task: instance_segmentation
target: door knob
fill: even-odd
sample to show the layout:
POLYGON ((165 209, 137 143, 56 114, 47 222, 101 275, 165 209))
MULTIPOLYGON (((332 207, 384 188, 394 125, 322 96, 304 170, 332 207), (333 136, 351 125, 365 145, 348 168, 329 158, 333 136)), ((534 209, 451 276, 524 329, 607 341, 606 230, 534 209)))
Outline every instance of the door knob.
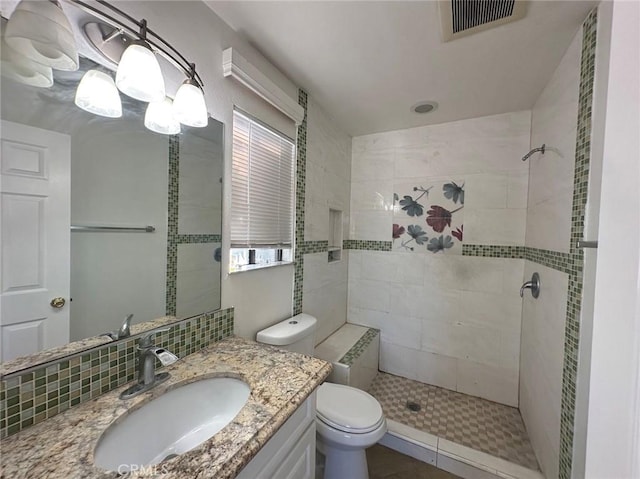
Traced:
POLYGON ((63 308, 66 303, 65 299, 62 297, 55 297, 57 298, 53 298, 50 302, 51 307, 56 308, 58 309, 63 308))

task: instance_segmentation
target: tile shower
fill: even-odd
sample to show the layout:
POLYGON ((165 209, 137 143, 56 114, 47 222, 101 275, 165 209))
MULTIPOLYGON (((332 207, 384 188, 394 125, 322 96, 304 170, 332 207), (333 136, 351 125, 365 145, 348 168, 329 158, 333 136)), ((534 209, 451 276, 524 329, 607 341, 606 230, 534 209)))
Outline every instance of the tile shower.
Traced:
POLYGON ((357 137, 352 142, 350 234, 345 246, 350 248, 348 321, 381 329, 380 374, 371 389, 391 419, 534 469, 540 468, 545 477, 571 477, 573 417, 577 360, 577 322, 580 312, 582 253, 574 245, 582 234, 588 180, 590 119, 594 70, 596 10, 587 18, 531 110, 357 137), (521 449, 490 448, 500 440, 479 441, 456 432, 462 417, 476 425, 479 437, 502 424, 521 449), (522 300, 517 291, 535 270, 542 275, 541 299, 535 301, 526 290, 522 300), (405 408, 410 395, 419 397, 430 411, 415 414, 405 408), (524 154, 546 142, 546 154, 535 153, 527 162, 520 161, 524 154), (464 412, 446 401, 465 403, 464 412), (447 424, 434 420, 435 408, 447 424), (489 421, 480 411, 491 411, 489 421))

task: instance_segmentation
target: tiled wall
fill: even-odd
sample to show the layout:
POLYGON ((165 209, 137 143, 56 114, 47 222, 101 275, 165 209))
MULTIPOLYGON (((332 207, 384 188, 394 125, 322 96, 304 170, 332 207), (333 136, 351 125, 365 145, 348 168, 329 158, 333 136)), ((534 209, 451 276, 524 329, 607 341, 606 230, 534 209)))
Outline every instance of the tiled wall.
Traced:
MULTIPOLYGON (((562 263, 567 264, 570 237, 575 157, 582 31, 579 31, 534 106, 532 114, 531 148, 547 144, 545 155, 534 154, 529 161, 530 180, 526 246, 564 253, 562 263)), ((558 477, 559 463, 562 374, 564 355, 564 334, 569 274, 527 260, 524 275, 529 278, 535 270, 541 275, 542 292, 538 300, 526 295, 523 306, 523 329, 521 349, 520 409, 540 465, 547 477, 558 477)))
POLYGON ((330 233, 329 209, 342 211, 344 238, 348 232, 350 185, 351 138, 337 128, 335 122, 311 99, 307 99, 306 94, 301 104, 306 107, 307 115, 305 123, 299 128, 298 141, 298 205, 296 233, 303 236, 303 241, 297 240, 296 282, 294 292, 294 309, 296 313, 302 311, 318 318, 316 342, 320 342, 346 322, 347 308, 347 290, 348 252, 343 251, 341 261, 328 262, 328 240, 330 233))
POLYGON ((519 159, 529 150, 530 112, 525 111, 353 138, 349 282, 349 322, 381 329, 381 370, 512 405, 517 405, 521 302, 518 292, 523 278, 528 166, 519 159), (413 251, 401 247, 410 224, 420 226, 430 240, 412 243, 413 251), (433 220, 433 204, 454 212, 450 225, 437 224, 433 220), (453 246, 442 250, 431 248, 433 238, 446 240, 447 234, 453 246), (422 206, 410 217, 405 196, 422 206), (464 191, 464 200, 450 195, 455 185, 464 191), (405 232, 393 240, 393 224, 403 227, 405 232), (455 234, 463 231, 463 246, 455 234))
MULTIPOLYGON (((114 344, 98 347, 53 363, 49 363, 26 373, 13 375, 3 378, 0 384, 0 438, 17 433, 22 429, 50 418, 73 406, 80 404, 116 388, 134 379, 136 372, 136 357, 137 337, 114 344)), ((155 340, 155 344, 166 348, 181 358, 233 334, 233 309, 226 309, 187 319, 173 325, 169 331, 158 335, 155 340)))

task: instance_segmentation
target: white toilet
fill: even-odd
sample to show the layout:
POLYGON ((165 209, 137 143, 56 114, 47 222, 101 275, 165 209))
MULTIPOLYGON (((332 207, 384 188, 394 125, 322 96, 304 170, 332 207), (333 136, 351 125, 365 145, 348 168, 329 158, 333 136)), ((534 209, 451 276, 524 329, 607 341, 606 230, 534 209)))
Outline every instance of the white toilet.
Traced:
MULTIPOLYGON (((368 474, 365 450, 380 440, 387 431, 386 421, 380 405, 376 399, 364 391, 349 386, 329 383, 324 383, 317 389, 317 411, 316 416, 317 448, 326 458, 324 473, 324 479, 368 479, 368 474)), ((256 340, 261 343, 273 345, 284 349, 313 356, 316 325, 316 318, 303 313, 283 321, 257 333, 256 340)))

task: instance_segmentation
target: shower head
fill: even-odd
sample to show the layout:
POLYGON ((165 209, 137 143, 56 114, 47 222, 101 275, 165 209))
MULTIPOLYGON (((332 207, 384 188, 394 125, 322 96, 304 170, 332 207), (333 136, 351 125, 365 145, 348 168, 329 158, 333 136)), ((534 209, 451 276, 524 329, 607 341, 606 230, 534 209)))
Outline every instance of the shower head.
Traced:
POLYGON ((531 157, 531 155, 532 155, 537 152, 541 152, 541 154, 544 154, 545 152, 546 144, 543 144, 541 147, 535 148, 528 152, 522 159, 522 161, 525 161, 531 157))

